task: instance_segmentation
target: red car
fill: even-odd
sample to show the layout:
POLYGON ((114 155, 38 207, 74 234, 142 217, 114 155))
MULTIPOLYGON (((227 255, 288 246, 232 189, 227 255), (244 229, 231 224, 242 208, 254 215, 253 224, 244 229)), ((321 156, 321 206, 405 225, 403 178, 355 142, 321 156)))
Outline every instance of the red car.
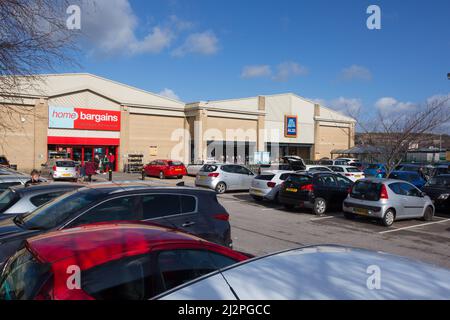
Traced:
POLYGON ((48 299, 61 300, 140 300, 147 299, 203 275, 250 258, 243 254, 178 231, 154 225, 125 223, 123 224, 98 224, 48 233, 28 239, 25 243, 25 248, 19 251, 6 262, 0 280, 0 300, 18 299, 25 300, 33 299, 38 300, 48 299))
POLYGON ((161 179, 168 177, 177 177, 179 179, 188 174, 186 168, 182 162, 173 160, 155 160, 150 163, 144 167, 145 172, 147 176, 151 176, 158 177, 161 179))

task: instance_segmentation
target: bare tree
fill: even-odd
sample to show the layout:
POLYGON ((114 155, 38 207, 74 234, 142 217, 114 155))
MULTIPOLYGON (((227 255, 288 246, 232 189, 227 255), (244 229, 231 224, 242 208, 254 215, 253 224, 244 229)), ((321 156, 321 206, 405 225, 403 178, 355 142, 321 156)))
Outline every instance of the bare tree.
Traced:
POLYGON ((66 10, 68 5, 65 0, 0 0, 0 138, 11 130, 17 129, 22 117, 33 113, 33 108, 23 106, 24 93, 38 92, 42 79, 38 73, 53 71, 58 66, 76 62, 72 55, 76 52, 75 39, 76 33, 66 27, 66 10))
POLYGON ((361 144, 374 147, 379 151, 379 161, 386 163, 388 176, 404 159, 407 152, 413 147, 417 145, 429 135, 439 129, 450 130, 450 96, 435 98, 421 105, 415 107, 414 110, 392 113, 385 113, 379 110, 374 118, 365 120, 361 118, 359 114, 353 116, 358 122, 358 130, 361 134, 359 139, 361 144))

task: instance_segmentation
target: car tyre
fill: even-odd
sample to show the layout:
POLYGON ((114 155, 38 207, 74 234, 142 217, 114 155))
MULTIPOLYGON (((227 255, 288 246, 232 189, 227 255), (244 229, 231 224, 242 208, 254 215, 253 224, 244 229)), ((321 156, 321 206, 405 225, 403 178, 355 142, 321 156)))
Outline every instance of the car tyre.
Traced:
POLYGON ((215 189, 216 193, 220 194, 224 194, 226 192, 227 188, 226 184, 224 182, 220 182, 216 185, 215 189))
POLYGON ((432 221, 434 216, 433 208, 429 206, 430 207, 427 207, 424 214, 422 218, 425 221, 432 221))
POLYGON ((382 224, 386 227, 388 227, 392 226, 395 220, 395 213, 392 209, 388 209, 385 213, 382 219, 381 220, 382 224))
POLYGON ((316 198, 314 202, 313 210, 316 215, 321 216, 319 215, 324 215, 327 209, 327 203, 325 199, 321 198, 316 198))
POLYGON ((160 180, 165 179, 165 176, 163 171, 160 171, 159 175, 159 179, 162 179, 160 180))

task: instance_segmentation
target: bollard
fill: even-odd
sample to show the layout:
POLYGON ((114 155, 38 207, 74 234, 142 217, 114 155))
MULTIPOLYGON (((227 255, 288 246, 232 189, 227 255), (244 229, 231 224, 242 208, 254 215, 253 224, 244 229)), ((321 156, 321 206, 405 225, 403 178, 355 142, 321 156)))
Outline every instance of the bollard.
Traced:
POLYGON ((112 171, 110 168, 108 172, 109 174, 108 180, 111 181, 112 181, 112 171))
POLYGON ((145 178, 146 174, 144 169, 142 169, 141 173, 141 177, 144 182, 145 178))

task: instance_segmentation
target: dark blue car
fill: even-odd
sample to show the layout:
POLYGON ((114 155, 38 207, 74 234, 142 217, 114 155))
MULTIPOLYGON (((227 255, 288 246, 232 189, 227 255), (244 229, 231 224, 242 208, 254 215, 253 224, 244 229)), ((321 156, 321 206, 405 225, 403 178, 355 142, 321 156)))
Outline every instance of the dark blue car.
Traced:
POLYGON ((425 185, 426 181, 426 180, 422 178, 418 172, 412 171, 394 171, 389 175, 389 179, 394 179, 407 181, 414 185, 415 186, 420 189, 425 185))

